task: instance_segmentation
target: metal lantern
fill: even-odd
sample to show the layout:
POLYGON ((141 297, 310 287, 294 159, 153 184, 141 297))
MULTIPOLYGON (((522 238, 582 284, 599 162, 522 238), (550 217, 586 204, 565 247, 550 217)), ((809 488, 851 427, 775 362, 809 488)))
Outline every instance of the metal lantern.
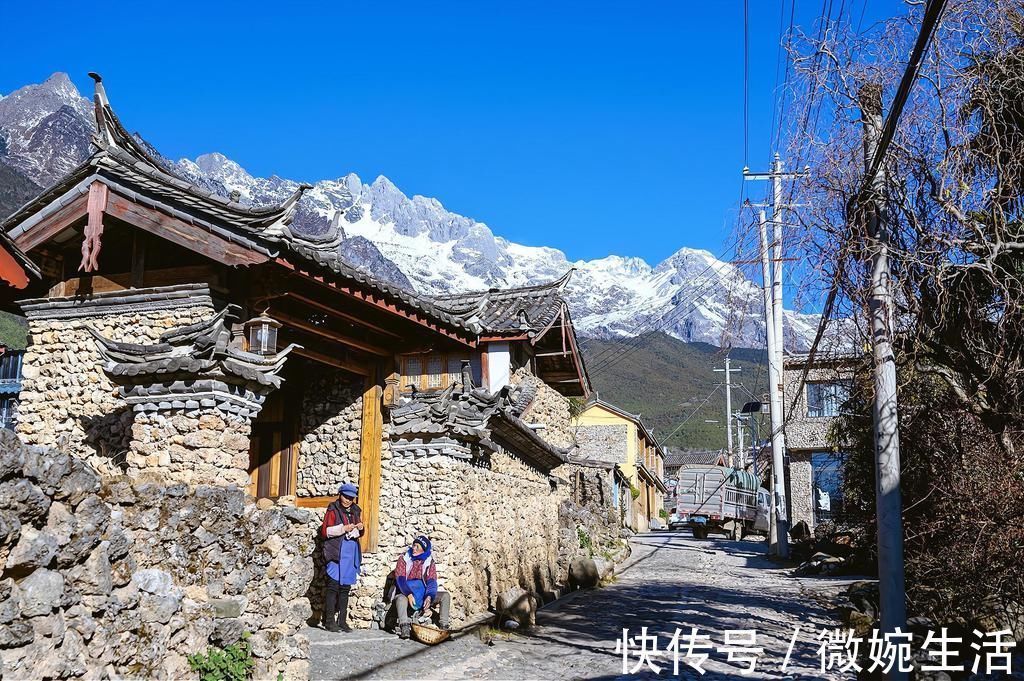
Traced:
POLYGON ((265 311, 258 316, 244 323, 249 351, 262 355, 271 355, 277 353, 277 340, 278 330, 282 324, 268 316, 265 311))

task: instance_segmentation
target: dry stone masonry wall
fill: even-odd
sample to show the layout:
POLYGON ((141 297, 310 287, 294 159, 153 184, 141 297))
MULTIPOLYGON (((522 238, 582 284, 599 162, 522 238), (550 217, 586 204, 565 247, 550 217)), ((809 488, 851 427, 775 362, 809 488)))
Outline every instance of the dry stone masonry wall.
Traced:
POLYGON ((512 385, 528 384, 536 388, 537 392, 536 396, 521 416, 522 420, 528 423, 542 424, 544 428, 539 433, 550 443, 563 448, 570 448, 575 445, 574 430, 571 423, 571 413, 569 400, 529 372, 528 367, 522 367, 514 372, 510 380, 512 385))
POLYGON ((357 480, 360 449, 360 435, 362 416, 362 379, 343 371, 325 371, 305 378, 301 420, 300 461, 298 470, 296 490, 298 496, 324 496, 336 494, 340 483, 357 480))
POLYGON ((130 472, 159 474, 170 480, 192 484, 220 484, 244 487, 249 481, 246 472, 249 462, 250 424, 249 419, 221 413, 215 410, 175 410, 169 413, 137 413, 131 427, 131 439, 126 463, 130 472))
POLYGON ((306 678, 308 671, 308 641, 297 632, 310 613, 304 594, 312 576, 308 513, 294 507, 250 502, 239 488, 146 482, 125 477, 102 479, 89 464, 64 452, 24 446, 10 433, 0 430, 0 559, 4 568, 0 584, 0 662, 7 678, 138 677, 168 679, 191 676, 185 655, 232 643, 248 630, 256 664, 255 678, 306 678))
POLYGON ((213 304, 206 287, 181 286, 162 289, 158 298, 149 290, 95 294, 87 300, 60 298, 32 300, 21 303, 29 323, 29 344, 24 358, 23 383, 19 407, 18 432, 26 443, 48 445, 56 443, 66 452, 87 460, 105 474, 121 472, 131 437, 132 412, 118 396, 116 389, 104 372, 95 340, 88 331, 90 326, 112 340, 144 344, 155 343, 161 334, 178 327, 206 320, 214 314, 213 304))

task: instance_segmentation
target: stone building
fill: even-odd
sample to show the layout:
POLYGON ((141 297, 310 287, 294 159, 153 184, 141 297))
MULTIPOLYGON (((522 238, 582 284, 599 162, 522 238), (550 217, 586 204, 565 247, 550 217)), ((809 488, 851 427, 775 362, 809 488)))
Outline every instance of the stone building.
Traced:
MULTIPOLYGON (((19 303, 30 323, 18 433, 30 445, 53 446, 87 463, 104 477, 171 485, 240 487, 263 504, 308 508, 310 538, 340 482, 358 481, 367 530, 362 538, 364 571, 349 612, 356 624, 369 625, 395 559, 419 532, 434 536, 441 581, 452 593, 454 622, 493 606, 498 593, 515 586, 542 593, 564 581, 567 562, 580 547, 564 543, 575 531, 573 490, 558 473, 575 443, 568 397, 587 397, 590 388, 563 292, 569 275, 545 285, 432 297, 404 291, 346 263, 339 251, 340 231, 323 217, 316 236, 293 228, 305 185, 278 206, 250 207, 196 185, 174 173, 125 129, 111 107, 96 74, 94 153, 84 163, 3 222, 3 231, 39 273, 19 303)), ((645 436, 633 473, 660 484, 652 437, 645 436)), ((314 579, 307 591, 314 610, 319 606, 319 584, 314 579)), ((654 505, 653 494, 641 501, 646 510, 654 505)))
POLYGON ((784 362, 784 391, 786 408, 796 399, 793 411, 788 413, 785 427, 787 463, 787 498, 791 525, 805 520, 812 529, 819 522, 837 517, 841 512, 841 490, 839 474, 842 452, 841 444, 834 441, 831 432, 843 404, 849 397, 853 376, 854 356, 833 354, 825 357, 817 357, 808 369, 809 358, 805 355, 788 355, 784 362), (806 369, 807 380, 801 384, 806 369))
POLYGON ((637 414, 632 414, 614 405, 596 398, 587 402, 575 420, 576 437, 580 456, 587 459, 612 463, 617 466, 629 482, 632 500, 626 502, 625 523, 635 531, 642 532, 650 529, 652 519, 659 518, 664 507, 664 497, 667 491, 664 481, 665 451, 637 414))

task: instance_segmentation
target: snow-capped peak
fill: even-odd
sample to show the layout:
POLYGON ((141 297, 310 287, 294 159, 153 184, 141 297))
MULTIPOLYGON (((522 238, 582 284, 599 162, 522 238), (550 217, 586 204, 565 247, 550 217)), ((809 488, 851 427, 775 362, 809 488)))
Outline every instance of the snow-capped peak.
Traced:
MULTIPOLYGON (((395 283, 429 293, 524 285, 556 280, 573 266, 577 268, 566 292, 574 320, 583 335, 622 336, 659 329, 684 340, 752 347, 763 343, 760 290, 734 266, 703 250, 683 247, 654 267, 640 258, 615 255, 571 264, 564 253, 554 248, 517 244, 494 235, 489 225, 447 210, 439 199, 416 195, 409 197, 383 174, 367 184, 353 173, 318 182, 304 196, 295 228, 319 232, 339 213, 344 219, 340 253, 351 262, 395 283)), ((89 154, 89 137, 94 125, 91 102, 80 95, 66 74, 57 73, 38 85, 26 86, 0 99, 0 161, 36 184, 48 186, 73 168, 89 154)), ((221 153, 208 153, 191 160, 165 161, 174 171, 212 191, 240 194, 240 201, 256 205, 278 202, 296 190, 297 182, 275 176, 259 179, 221 153)), ((787 344, 792 347, 806 346, 815 326, 813 318, 787 313, 787 344)), ((543 225, 544 214, 533 218, 543 225)))

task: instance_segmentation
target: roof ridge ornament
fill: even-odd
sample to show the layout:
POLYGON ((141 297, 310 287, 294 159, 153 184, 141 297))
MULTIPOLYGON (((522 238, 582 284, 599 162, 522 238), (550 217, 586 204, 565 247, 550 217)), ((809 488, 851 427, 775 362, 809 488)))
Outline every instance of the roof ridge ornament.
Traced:
POLYGON ((102 76, 96 72, 89 72, 88 76, 94 80, 94 93, 93 97, 94 105, 94 115, 96 122, 97 130, 97 134, 106 145, 116 146, 112 131, 107 123, 106 116, 106 111, 110 109, 109 101, 102 83, 102 76))

